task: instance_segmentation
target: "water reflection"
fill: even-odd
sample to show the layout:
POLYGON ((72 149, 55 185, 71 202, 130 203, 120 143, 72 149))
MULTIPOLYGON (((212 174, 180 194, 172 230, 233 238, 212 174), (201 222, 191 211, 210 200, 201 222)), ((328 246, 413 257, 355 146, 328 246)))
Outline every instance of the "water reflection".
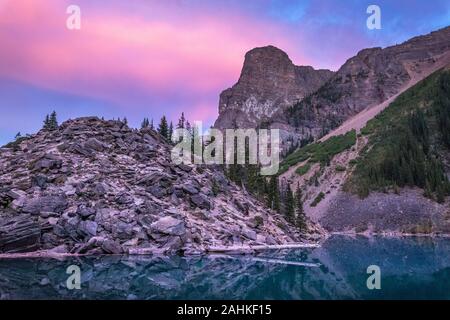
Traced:
POLYGON ((321 248, 265 252, 254 256, 239 256, 213 255, 201 257, 178 257, 111 256, 56 259, 24 259, 0 260, 0 298, 5 299, 215 299, 399 299, 405 298, 426 299, 450 299, 450 239, 414 238, 392 239, 381 238, 369 239, 361 237, 355 238, 333 236, 321 248), (80 266, 82 273, 82 290, 69 290, 66 286, 66 268, 73 264, 80 266), (368 290, 366 286, 366 268, 373 264, 380 266, 382 274, 381 290, 368 290))

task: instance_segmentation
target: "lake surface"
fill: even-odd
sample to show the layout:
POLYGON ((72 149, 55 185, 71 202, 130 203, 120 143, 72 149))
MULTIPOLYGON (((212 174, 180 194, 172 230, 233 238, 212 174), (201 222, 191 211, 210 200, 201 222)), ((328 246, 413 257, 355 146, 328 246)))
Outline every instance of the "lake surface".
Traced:
POLYGON ((450 299, 450 239, 414 238, 376 238, 333 236, 325 242, 322 247, 314 249, 302 249, 262 252, 256 255, 211 255, 200 257, 184 257, 110 256, 56 259, 36 258, 0 260, 0 299, 7 299, 450 299), (381 271, 381 290, 368 290, 366 283, 368 276, 367 267, 371 265, 378 265, 381 271), (81 289, 68 290, 66 283, 69 276, 66 271, 70 265, 78 265, 81 271, 81 289))

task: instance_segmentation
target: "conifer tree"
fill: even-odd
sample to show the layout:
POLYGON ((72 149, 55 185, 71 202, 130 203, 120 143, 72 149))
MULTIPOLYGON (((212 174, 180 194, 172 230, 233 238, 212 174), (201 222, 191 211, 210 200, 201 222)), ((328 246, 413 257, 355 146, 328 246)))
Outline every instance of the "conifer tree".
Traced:
POLYGON ((172 121, 171 121, 169 126, 167 139, 168 141, 172 141, 172 138, 174 129, 172 121))
POLYGON ((177 125, 177 129, 184 129, 185 127, 185 121, 186 121, 185 119, 184 112, 182 112, 179 120, 177 125))
POLYGON ((295 200, 296 212, 296 224, 300 230, 304 231, 305 229, 306 231, 306 221, 305 214, 303 206, 302 192, 300 186, 301 185, 297 185, 297 189, 295 194, 296 202, 295 200))
POLYGON ((50 116, 47 114, 45 119, 43 129, 51 131, 54 130, 56 130, 58 127, 57 115, 55 111, 53 111, 50 115, 50 116))
POLYGON ((153 130, 154 130, 154 122, 152 117, 150 124, 150 129, 153 130))
POLYGON ((148 118, 144 118, 141 124, 141 128, 143 129, 144 128, 148 128, 150 125, 149 119, 148 118))
POLYGON ((50 126, 50 119, 48 114, 47 114, 44 121, 43 129, 48 130, 50 126))
POLYGON ((295 221, 295 209, 294 198, 293 193, 289 185, 288 183, 285 192, 285 212, 286 218, 289 222, 294 223, 295 221))
POLYGON ((166 117, 164 116, 162 116, 158 129, 159 134, 165 138, 167 139, 169 131, 169 129, 166 117))
POLYGON ((192 129, 191 125, 189 121, 186 121, 185 125, 185 129, 191 134, 192 134, 192 129))
POLYGON ((272 209, 276 211, 280 211, 280 203, 279 199, 280 197, 278 185, 278 180, 276 176, 272 176, 270 179, 269 185, 268 196, 268 206, 272 209))
POLYGON ((51 130, 56 130, 58 127, 57 115, 55 111, 53 111, 50 116, 50 122, 51 130))

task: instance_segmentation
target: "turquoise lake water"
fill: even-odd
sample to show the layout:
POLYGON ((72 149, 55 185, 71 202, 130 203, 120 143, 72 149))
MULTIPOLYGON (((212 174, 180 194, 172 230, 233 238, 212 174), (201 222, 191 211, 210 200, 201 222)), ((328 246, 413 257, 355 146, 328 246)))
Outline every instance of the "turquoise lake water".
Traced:
POLYGON ((210 255, 199 257, 184 257, 110 256, 56 259, 0 259, 0 299, 289 299, 450 299, 450 239, 414 238, 376 238, 332 236, 319 248, 260 252, 256 255, 210 255), (381 273, 381 290, 368 290, 366 283, 368 276, 367 267, 371 265, 379 265, 381 273), (68 290, 66 283, 69 276, 66 271, 70 265, 78 265, 81 271, 81 289, 68 290))

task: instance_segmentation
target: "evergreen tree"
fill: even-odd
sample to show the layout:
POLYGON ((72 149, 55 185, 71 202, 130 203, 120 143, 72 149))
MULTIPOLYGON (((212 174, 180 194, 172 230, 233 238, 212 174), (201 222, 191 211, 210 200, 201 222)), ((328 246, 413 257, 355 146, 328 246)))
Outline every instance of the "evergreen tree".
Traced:
POLYGON ((295 221, 295 211, 294 196, 289 184, 287 184, 284 197, 285 199, 285 213, 287 221, 294 223, 295 221))
POLYGON ((443 203, 445 202, 445 198, 447 194, 446 189, 445 191, 445 186, 442 184, 441 184, 437 187, 436 196, 436 201, 439 203, 443 203))
POLYGON ((56 130, 58 127, 57 115, 55 111, 53 111, 50 116, 50 130, 56 130))
POLYGON ((148 128, 150 125, 149 119, 148 118, 144 118, 141 124, 141 128, 143 129, 144 128, 148 128))
POLYGON ((159 134, 165 138, 167 139, 169 131, 168 123, 166 117, 164 116, 162 116, 158 129, 159 134))
POLYGON ((18 132, 15 136, 14 140, 15 139, 16 140, 20 138, 21 136, 21 132, 18 132))
POLYGON ((167 139, 169 140, 167 141, 172 141, 172 138, 174 129, 172 121, 171 121, 169 126, 167 139))
POLYGON ((185 129, 191 134, 192 134, 192 129, 191 125, 189 121, 186 121, 185 125, 185 129))
POLYGON ((154 130, 154 122, 152 117, 150 124, 150 129, 153 130, 154 130))
POLYGON ((177 125, 177 129, 184 129, 185 127, 185 120, 186 122, 185 118, 184 113, 183 111, 177 125))
POLYGON ((122 122, 126 125, 128 125, 128 121, 126 117, 124 117, 122 122))
POLYGON ((280 211, 280 197, 278 185, 278 179, 275 175, 270 178, 268 189, 268 206, 272 209, 276 211, 280 211))
POLYGON ((50 119, 48 114, 47 114, 44 121, 43 129, 48 130, 50 126, 50 119))
POLYGON ((51 131, 54 130, 56 130, 58 127, 57 115, 55 111, 53 111, 50 115, 50 116, 47 114, 45 119, 43 129, 51 131))
POLYGON ((297 185, 297 189, 295 195, 296 217, 295 222, 299 229, 302 231, 306 230, 306 219, 304 210, 303 205, 303 201, 302 196, 303 198, 302 192, 300 188, 300 185, 297 185))

